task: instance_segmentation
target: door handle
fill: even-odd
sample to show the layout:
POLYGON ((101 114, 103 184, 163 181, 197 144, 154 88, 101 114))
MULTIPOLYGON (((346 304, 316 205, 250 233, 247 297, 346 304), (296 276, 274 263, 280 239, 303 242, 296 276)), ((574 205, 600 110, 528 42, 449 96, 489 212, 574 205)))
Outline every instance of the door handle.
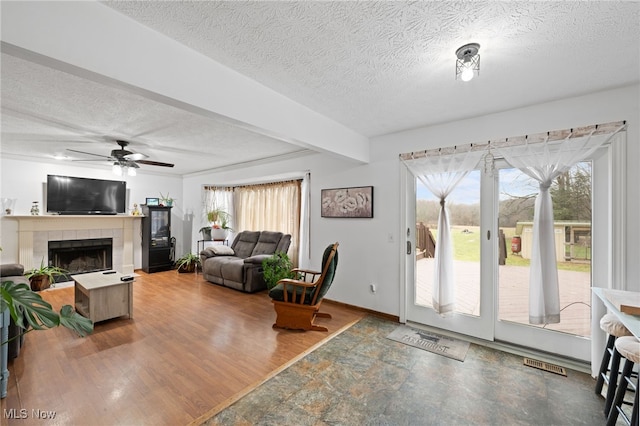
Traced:
POLYGON ((412 248, 411 241, 407 241, 407 243, 406 254, 409 255, 412 253, 412 248))

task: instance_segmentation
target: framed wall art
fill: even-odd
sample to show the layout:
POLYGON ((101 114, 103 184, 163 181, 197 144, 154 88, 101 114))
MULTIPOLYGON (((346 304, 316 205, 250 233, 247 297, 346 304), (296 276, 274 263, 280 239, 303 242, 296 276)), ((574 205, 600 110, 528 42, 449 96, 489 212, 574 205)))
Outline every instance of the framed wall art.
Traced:
POLYGON ((149 206, 158 206, 159 204, 159 198, 146 198, 146 205, 149 206))
POLYGON ((365 186, 363 187, 356 187, 329 189, 321 189, 321 216, 328 218, 373 218, 373 186, 365 186))

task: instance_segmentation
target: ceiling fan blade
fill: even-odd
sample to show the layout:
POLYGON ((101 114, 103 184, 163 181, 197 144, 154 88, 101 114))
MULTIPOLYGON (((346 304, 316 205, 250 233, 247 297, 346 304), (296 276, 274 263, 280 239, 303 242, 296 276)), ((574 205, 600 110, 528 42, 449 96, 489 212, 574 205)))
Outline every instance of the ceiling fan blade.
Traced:
POLYGON ((147 160, 139 160, 135 162, 141 164, 156 166, 169 167, 174 167, 174 164, 160 162, 147 160))
POLYGON ((124 156, 125 159, 131 161, 137 161, 142 160, 149 157, 148 156, 148 155, 141 153, 136 153, 138 152, 134 153, 133 153, 125 155, 124 156))
POLYGON ((103 159, 110 160, 113 158, 109 156, 107 156, 81 151, 71 149, 67 149, 67 151, 69 151, 86 155, 90 155, 98 157, 102 157, 103 159))

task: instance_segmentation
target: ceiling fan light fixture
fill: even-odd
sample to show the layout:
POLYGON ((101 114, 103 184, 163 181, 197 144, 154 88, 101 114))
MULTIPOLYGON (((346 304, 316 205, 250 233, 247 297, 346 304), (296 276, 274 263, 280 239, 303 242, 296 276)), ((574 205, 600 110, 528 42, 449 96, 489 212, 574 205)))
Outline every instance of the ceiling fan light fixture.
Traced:
POLYGON ((123 170, 122 171, 122 167, 118 162, 114 162, 112 168, 113 175, 114 174, 118 176, 122 176, 123 170))
POLYGON ((128 168, 127 169, 127 175, 132 177, 137 175, 137 172, 135 168, 130 167, 128 168))
POLYGON ((478 52, 480 47, 479 43, 470 43, 460 47, 456 51, 456 79, 459 79, 465 82, 472 80, 477 75, 479 75, 480 65, 480 56, 478 52))

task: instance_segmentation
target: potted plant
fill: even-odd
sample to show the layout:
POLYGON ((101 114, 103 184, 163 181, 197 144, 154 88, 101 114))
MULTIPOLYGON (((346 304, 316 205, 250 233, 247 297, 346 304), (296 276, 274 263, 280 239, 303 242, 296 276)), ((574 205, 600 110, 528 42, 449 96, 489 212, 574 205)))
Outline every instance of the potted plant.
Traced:
POLYGON ((44 265, 44 259, 42 259, 40 267, 31 269, 31 270, 25 272, 25 277, 29 279, 32 291, 39 291, 44 290, 50 287, 51 283, 55 282, 55 277, 61 275, 67 274, 69 272, 56 266, 44 265))
POLYGON ((285 252, 276 252, 271 256, 263 260, 262 264, 263 270, 263 276, 268 289, 270 290, 277 285, 279 280, 287 278, 295 278, 296 274, 292 272, 293 266, 288 256, 285 252))
POLYGON ((173 205, 174 199, 170 197, 168 191, 166 196, 164 196, 160 191, 160 204, 164 206, 171 206, 173 205))
MULTIPOLYGON (((82 338, 93 331, 93 324, 91 320, 80 315, 69 305, 64 305, 61 309, 59 314, 55 312, 50 304, 43 300, 41 296, 33 291, 24 283, 17 283, 13 281, 7 280, 0 283, 0 314, 4 314, 4 310, 9 310, 10 315, 17 326, 25 330, 22 335, 33 330, 40 330, 62 326, 74 331, 82 338), (25 318, 28 324, 24 323, 25 318)), ((0 347, 10 342, 0 340, 0 347)))
POLYGON ((197 254, 189 253, 184 255, 176 261, 177 271, 180 273, 187 273, 194 272, 200 265, 200 258, 197 254))
POLYGON ((212 240, 212 235, 211 230, 212 232, 212 227, 210 226, 207 226, 203 227, 198 231, 202 233, 202 239, 208 241, 212 240))
MULTIPOLYGON (((9 309, 10 314, 17 326, 24 329, 25 333, 34 330, 42 330, 59 326, 63 326, 74 331, 82 337, 92 332, 93 324, 91 320, 80 315, 69 305, 64 305, 58 314, 53 310, 52 306, 37 293, 33 291, 25 283, 15 283, 11 281, 2 281, 0 288, 0 312, 9 309), (31 329, 27 330, 30 325, 31 329)), ((3 341, 0 345, 7 343, 3 341)))
POLYGON ((232 229, 229 226, 230 215, 225 211, 221 209, 217 208, 207 212, 207 220, 213 225, 211 226, 212 230, 211 234, 213 240, 225 240, 232 229))

